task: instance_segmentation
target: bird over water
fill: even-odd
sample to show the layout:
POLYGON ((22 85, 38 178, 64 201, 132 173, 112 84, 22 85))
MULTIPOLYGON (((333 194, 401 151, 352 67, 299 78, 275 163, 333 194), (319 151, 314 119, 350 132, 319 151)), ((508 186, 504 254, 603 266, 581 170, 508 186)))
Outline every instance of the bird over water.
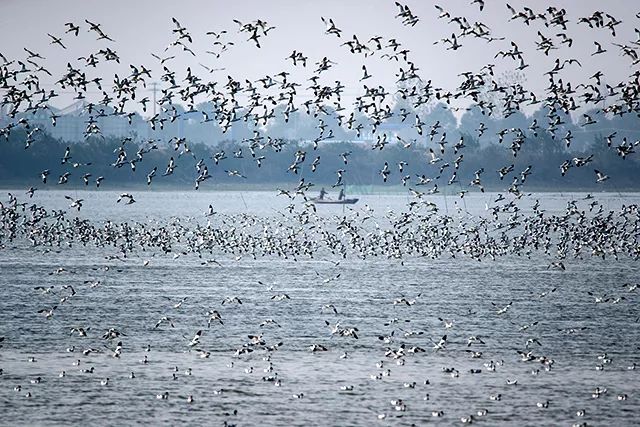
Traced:
POLYGON ((278 2, 250 10, 200 26, 195 10, 152 11, 163 16, 162 47, 130 57, 131 29, 69 9, 62 21, 53 13, 45 28, 28 27, 40 44, 9 37, 0 54, 0 184, 4 189, 0 201, 0 390, 6 424, 144 423, 150 419, 216 425, 419 425, 441 420, 447 424, 528 425, 633 425, 640 414, 637 389, 640 342, 638 302, 640 198, 637 193, 640 102, 640 9, 630 2, 622 15, 614 4, 577 5, 473 0, 457 4, 422 2, 357 3, 361 13, 348 14, 330 2, 323 8, 278 2), (69 132, 79 122, 80 141, 53 138, 56 132, 69 132), (75 112, 55 106, 63 99, 81 107, 75 112), (439 81, 440 69, 457 66, 447 81, 439 81), (348 185, 362 194, 346 196, 348 185), (303 35, 290 30, 302 23, 303 35))

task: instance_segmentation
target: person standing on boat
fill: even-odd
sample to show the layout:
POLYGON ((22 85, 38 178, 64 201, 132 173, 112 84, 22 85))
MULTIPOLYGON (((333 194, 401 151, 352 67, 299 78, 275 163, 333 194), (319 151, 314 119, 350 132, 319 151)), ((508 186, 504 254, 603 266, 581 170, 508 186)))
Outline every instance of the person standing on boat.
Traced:
POLYGON ((322 200, 323 200, 326 193, 325 189, 323 188, 325 187, 323 187, 320 192, 319 199, 322 200))
POLYGON ((339 193, 338 200, 343 200, 345 195, 344 190, 344 188, 341 188, 339 193))

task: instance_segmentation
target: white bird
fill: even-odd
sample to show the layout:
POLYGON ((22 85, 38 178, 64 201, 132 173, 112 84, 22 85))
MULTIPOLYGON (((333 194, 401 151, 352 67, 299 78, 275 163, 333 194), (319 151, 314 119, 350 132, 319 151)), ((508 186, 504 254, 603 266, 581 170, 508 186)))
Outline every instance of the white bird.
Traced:
POLYGON ((447 340, 447 334, 443 335, 437 343, 435 341, 431 341, 434 343, 433 349, 436 351, 440 350, 445 349, 446 344, 447 340))
POLYGON ((194 336, 188 344, 189 347, 193 347, 199 344, 200 344, 200 337, 201 337, 203 332, 202 330, 198 330, 195 334, 194 336))
POLYGON ((446 320, 442 318, 438 317, 438 321, 439 319, 444 325, 446 329, 452 328, 454 323, 453 322, 453 321, 446 320))
POLYGON ((49 309, 42 309, 37 312, 41 314, 47 319, 51 319, 49 318, 53 317, 55 309, 58 307, 56 306, 54 306, 49 309))
MULTIPOLYGON (((505 306, 501 308, 499 308, 496 312, 496 314, 501 315, 507 312, 510 307, 511 307, 512 303, 512 301, 505 306)), ((494 303, 492 302, 491 304, 495 307, 499 307, 494 303)))
POLYGON ((606 181, 608 178, 609 180, 609 176, 604 174, 598 170, 594 170, 594 171, 596 174, 596 182, 599 183, 606 181))
POLYGON ((83 200, 84 199, 75 199, 67 195, 64 196, 64 197, 73 202, 68 206, 71 208, 76 208, 78 212, 79 212, 82 206, 83 200))

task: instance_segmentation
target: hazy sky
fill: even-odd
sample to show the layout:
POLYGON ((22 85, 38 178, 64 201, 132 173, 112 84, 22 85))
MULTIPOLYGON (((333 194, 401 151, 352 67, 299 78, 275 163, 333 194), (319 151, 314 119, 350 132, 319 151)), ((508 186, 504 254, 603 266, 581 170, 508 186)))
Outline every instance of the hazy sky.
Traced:
MULTIPOLYGON (((3 0, 0 4, 0 51, 9 59, 25 59, 24 46, 46 57, 44 64, 58 79, 65 71, 67 62, 79 64, 78 57, 93 53, 106 46, 116 50, 121 58, 121 65, 102 63, 87 72, 88 77, 100 76, 111 82, 114 72, 126 77, 130 71, 128 64, 143 64, 153 71, 156 82, 162 70, 152 52, 162 56, 177 55, 168 65, 183 78, 187 65, 202 78, 226 81, 227 74, 242 82, 246 78, 252 80, 286 70, 292 73, 290 79, 303 83, 313 72, 315 62, 326 56, 339 64, 323 74, 322 82, 329 84, 340 79, 347 87, 345 94, 362 94, 361 68, 364 63, 372 77, 364 83, 370 86, 382 85, 393 91, 400 63, 381 58, 379 52, 367 58, 353 54, 342 43, 356 34, 362 43, 379 34, 386 40, 394 38, 411 51, 408 58, 415 63, 423 79, 431 79, 434 85, 453 90, 462 81, 458 74, 464 71, 477 71, 486 63, 496 63, 496 75, 518 65, 514 60, 493 59, 497 50, 509 50, 511 39, 518 44, 530 66, 526 71, 526 86, 540 94, 548 81, 542 74, 551 69, 556 58, 578 58, 584 67, 570 66, 559 75, 576 83, 585 80, 599 69, 604 71, 610 84, 625 81, 636 68, 612 43, 629 44, 638 38, 633 29, 640 26, 640 19, 634 16, 640 11, 640 4, 629 0, 595 1, 590 0, 541 2, 512 0, 510 4, 519 10, 529 4, 537 14, 550 5, 566 9, 570 23, 567 34, 574 39, 572 48, 559 44, 559 27, 546 28, 539 20, 527 26, 520 20, 509 22, 510 14, 503 1, 488 0, 483 13, 468 1, 438 1, 454 16, 464 16, 472 23, 478 21, 488 24, 494 37, 505 37, 504 41, 489 43, 469 37, 460 40, 463 47, 456 51, 446 50, 444 44, 433 45, 434 41, 460 32, 457 24, 440 19, 432 1, 412 0, 405 2, 420 19, 416 27, 405 27, 395 16, 398 10, 392 0, 297 0, 193 1, 175 2, 152 0, 73 1, 3 0), (616 27, 617 37, 613 37, 608 29, 590 29, 586 24, 577 24, 578 17, 590 15, 594 10, 602 10, 625 22, 616 27), (263 47, 256 47, 232 20, 251 21, 260 18, 277 28, 260 40, 263 47), (172 16, 191 32, 195 57, 174 47, 165 53, 165 49, 174 38, 172 16), (213 48, 213 39, 205 32, 227 30, 226 39, 236 43, 218 59, 204 52, 213 48), (561 46, 547 57, 534 48, 538 30, 561 46), (307 69, 293 67, 291 61, 285 59, 294 48, 309 57, 307 69), (115 42, 97 41, 95 33, 88 30, 85 18, 98 23, 115 42), (331 17, 343 32, 342 38, 325 34, 321 16, 331 17), (65 33, 65 21, 81 25, 80 37, 65 33), (67 49, 51 44, 47 33, 62 37, 67 49), (596 56, 589 55, 596 50, 593 40, 600 41, 608 53, 596 56), (210 74, 198 63, 226 69, 210 74)), ((71 101, 67 98, 57 102, 64 104, 71 101)))

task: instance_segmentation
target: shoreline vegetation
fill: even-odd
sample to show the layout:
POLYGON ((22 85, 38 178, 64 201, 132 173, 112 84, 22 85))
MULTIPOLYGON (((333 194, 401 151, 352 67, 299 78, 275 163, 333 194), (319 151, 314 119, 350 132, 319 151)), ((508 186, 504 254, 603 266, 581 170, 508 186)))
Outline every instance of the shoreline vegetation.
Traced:
MULTIPOLYGON (((68 191, 107 192, 131 191, 156 193, 177 192, 211 193, 238 192, 254 192, 275 193, 280 189, 290 188, 291 183, 255 184, 213 183, 206 187, 198 190, 178 184, 161 184, 155 185, 151 188, 145 185, 136 183, 118 183, 118 185, 103 185, 98 188, 75 184, 63 186, 44 186, 36 180, 25 182, 0 182, 0 191, 18 192, 25 191, 32 185, 39 192, 59 192, 63 193, 68 191)), ((527 188, 524 194, 602 194, 633 194, 640 193, 640 184, 636 187, 632 187, 600 189, 591 187, 579 188, 566 187, 554 188, 532 186, 527 188)), ((404 196, 408 194, 408 188, 400 185, 392 186, 357 186, 347 186, 347 194, 362 196, 393 195, 404 196)), ((467 190, 465 197, 470 194, 481 195, 488 195, 508 192, 507 188, 487 187, 484 193, 472 188, 467 190)), ((460 189, 445 188, 437 193, 425 195, 425 197, 459 197, 460 189)), ((305 193, 309 196, 314 197, 324 185, 318 184, 305 193)), ((339 194, 339 189, 324 186, 329 196, 339 194)))
POLYGON ((507 192, 516 181, 520 192, 601 192, 622 193, 640 191, 640 163, 634 155, 623 159, 596 136, 591 145, 582 150, 567 151, 547 134, 527 140, 515 158, 503 144, 482 145, 470 134, 461 134, 466 144, 463 161, 457 161, 460 155, 448 152, 436 163, 430 162, 431 142, 422 141, 407 148, 398 143, 390 143, 382 150, 376 149, 368 142, 323 142, 315 149, 304 141, 285 141, 277 148, 265 147, 250 151, 249 146, 241 141, 223 141, 216 145, 192 143, 187 151, 175 149, 168 143, 141 141, 126 141, 113 137, 103 138, 91 137, 82 142, 69 143, 57 140, 42 132, 28 150, 24 148, 25 131, 15 130, 3 142, 3 155, 0 159, 0 188, 74 189, 96 189, 96 178, 104 177, 99 189, 132 190, 194 191, 198 161, 207 165, 210 178, 199 183, 199 191, 263 191, 292 190, 303 178, 306 184, 313 183, 308 195, 316 194, 324 186, 329 193, 340 190, 333 185, 340 182, 346 184, 347 194, 387 194, 408 192, 412 189, 426 193, 454 195, 462 192, 479 192, 479 186, 471 185, 477 171, 482 171, 482 188, 489 192, 507 192), (594 159, 582 167, 569 167, 562 176, 560 165, 564 162, 573 163, 573 158, 585 158, 592 155, 594 159), (611 178, 604 182, 595 182, 594 169, 604 170, 611 178), (169 159, 174 159, 175 167, 170 176, 163 176, 169 159), (147 176, 153 168, 158 169, 151 185, 147 185, 147 176), (389 172, 385 182, 381 172, 386 163, 389 172), (46 185, 41 181, 41 173, 49 170, 46 185), (498 170, 509 167, 510 171, 501 178, 498 170), (62 186, 58 182, 65 173, 69 177, 62 186), (63 162, 63 153, 69 151, 69 158, 63 162), (311 161, 319 157, 318 164, 314 168, 311 161), (298 162, 299 156, 306 156, 306 161, 298 162), (524 181, 523 175, 528 168, 530 172, 524 181), (144 149, 144 160, 137 152, 144 149), (344 179, 336 178, 340 172, 344 179))

